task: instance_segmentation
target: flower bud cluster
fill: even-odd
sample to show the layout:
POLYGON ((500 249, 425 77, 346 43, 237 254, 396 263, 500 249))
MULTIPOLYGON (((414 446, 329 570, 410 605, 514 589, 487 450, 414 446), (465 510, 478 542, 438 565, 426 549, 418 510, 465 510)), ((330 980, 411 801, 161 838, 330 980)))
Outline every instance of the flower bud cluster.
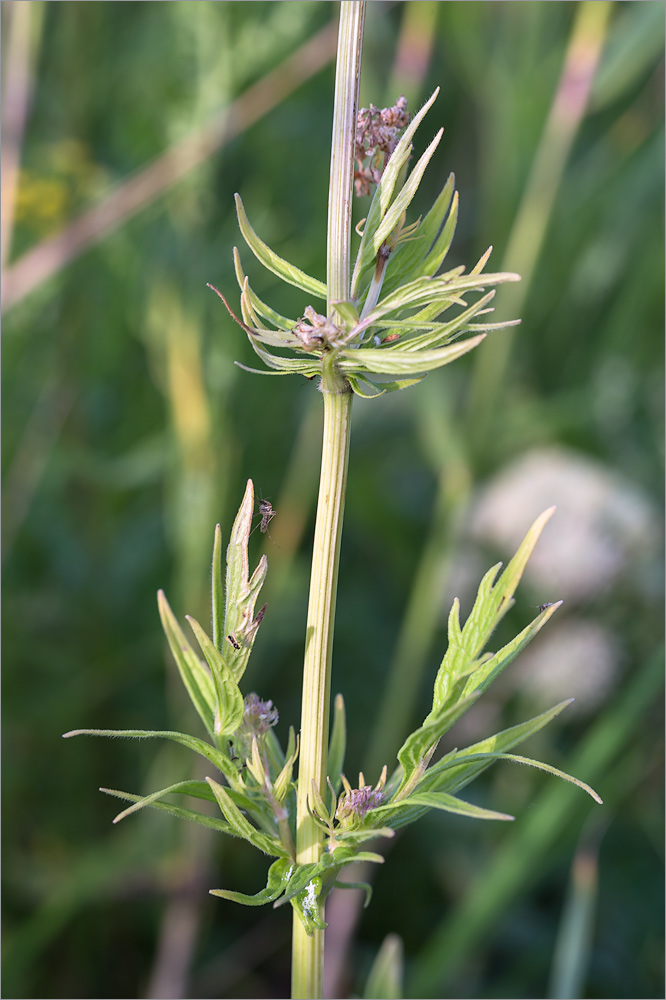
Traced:
POLYGON ((357 196, 370 194, 372 184, 378 184, 389 157, 397 145, 400 131, 409 123, 410 117, 407 111, 407 99, 402 95, 393 107, 380 109, 371 104, 368 108, 363 108, 358 111, 355 147, 355 158, 359 168, 354 171, 354 183, 357 196), (367 158, 369 163, 364 167, 363 162, 367 158))

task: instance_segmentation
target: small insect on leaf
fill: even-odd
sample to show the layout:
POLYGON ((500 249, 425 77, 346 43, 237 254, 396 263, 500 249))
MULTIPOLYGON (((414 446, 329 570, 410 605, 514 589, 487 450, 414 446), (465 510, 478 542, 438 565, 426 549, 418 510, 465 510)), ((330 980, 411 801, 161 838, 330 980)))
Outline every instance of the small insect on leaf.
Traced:
POLYGON ((241 648, 235 637, 233 632, 226 637, 228 641, 233 647, 233 648, 237 650, 241 648))
POLYGON ((259 503, 259 512, 261 516, 260 531, 265 534, 268 530, 268 525, 274 517, 276 513, 273 509, 269 500, 265 500, 261 499, 259 503))
POLYGON ((253 533, 258 526, 262 534, 268 533, 269 537, 275 545, 268 529, 268 525, 276 515, 276 511, 274 510, 270 501, 262 498, 259 502, 258 507, 258 513, 261 518, 260 523, 253 529, 253 533))

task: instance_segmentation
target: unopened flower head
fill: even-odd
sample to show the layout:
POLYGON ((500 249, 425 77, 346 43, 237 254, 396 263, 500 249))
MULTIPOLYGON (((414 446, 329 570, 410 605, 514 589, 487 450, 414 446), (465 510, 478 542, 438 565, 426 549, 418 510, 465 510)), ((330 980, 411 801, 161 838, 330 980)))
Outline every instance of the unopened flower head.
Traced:
POLYGON ((358 111, 355 147, 355 157, 358 167, 354 173, 354 182, 357 196, 370 194, 371 185, 379 183, 383 170, 398 142, 399 132, 409 124, 410 117, 407 111, 407 102, 405 97, 401 96, 393 107, 380 109, 371 104, 368 108, 363 108, 358 111), (369 162, 364 166, 365 158, 369 162))
POLYGON ((335 817, 341 825, 350 826, 363 818, 367 812, 380 806, 385 802, 386 797, 383 790, 367 786, 356 789, 351 789, 343 793, 340 797, 336 811, 335 817))

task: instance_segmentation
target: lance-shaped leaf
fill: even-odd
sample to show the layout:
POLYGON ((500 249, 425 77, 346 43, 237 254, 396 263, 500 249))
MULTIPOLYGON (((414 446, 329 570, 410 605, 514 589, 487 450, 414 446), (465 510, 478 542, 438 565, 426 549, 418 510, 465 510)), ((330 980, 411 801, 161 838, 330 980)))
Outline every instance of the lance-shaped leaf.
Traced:
POLYGON ((262 556, 251 578, 249 572, 248 544, 254 509, 254 496, 252 480, 248 480, 244 496, 232 529, 227 554, 224 635, 232 637, 239 648, 228 642, 223 654, 225 661, 235 679, 239 681, 245 670, 261 619, 264 615, 254 613, 255 603, 267 572, 267 556, 262 556))
MULTIPOLYGON (((547 772, 575 785, 580 788, 593 798, 597 803, 602 804, 602 799, 589 785, 577 778, 549 764, 529 758, 508 753, 492 753, 470 754, 464 753, 470 763, 481 761, 487 761, 491 764, 501 760, 507 760, 530 766, 547 772)), ((452 768, 456 767, 455 756, 449 763, 452 768)))
POLYGON ((346 720, 344 702, 342 695, 337 693, 334 702, 334 710, 333 723, 327 757, 327 770, 335 795, 339 792, 341 785, 341 776, 346 750, 346 720))
MULTIPOLYGON (((222 820, 185 808, 155 800, 147 804, 151 808, 188 821, 194 822, 208 829, 227 834, 231 833, 229 825, 222 820)), ((107 788, 99 788, 104 793, 128 801, 141 802, 144 797, 130 793, 107 788)), ((115 818, 114 822, 118 821, 119 817, 115 818)))
POLYGON ((266 887, 255 895, 248 895, 230 890, 216 889, 209 890, 210 894, 239 903, 250 906, 264 905, 274 901, 285 891, 292 873, 295 867, 294 863, 287 859, 280 858, 269 867, 266 887))
POLYGON ((359 371, 381 374, 410 375, 427 372, 446 365, 470 351, 485 339, 485 333, 433 351, 414 352, 397 350, 390 351, 370 348, 359 348, 355 350, 342 349, 340 353, 339 367, 342 372, 352 374, 359 371))
POLYGON ((273 786, 273 793, 276 801, 280 803, 285 799, 292 783, 293 766, 297 758, 299 749, 298 740, 295 736, 293 727, 290 727, 289 738, 285 763, 282 769, 276 779, 273 786))
POLYGON ((231 834, 248 841, 264 853, 279 857, 286 857, 286 851, 277 837, 270 837, 256 829, 243 814, 233 801, 227 790, 211 778, 206 778, 214 794, 218 804, 225 818, 229 824, 231 834))
POLYGON ((354 393, 359 396, 366 399, 374 399, 388 392, 403 390, 419 383, 426 377, 427 373, 412 378, 388 381, 377 384, 372 382, 363 375, 358 375, 352 376, 348 374, 347 379, 354 393))
POLYGON ((477 666, 476 661, 489 639, 494 629, 512 605, 514 593, 522 576, 527 561, 546 523, 556 509, 552 506, 538 518, 529 530, 517 552, 498 580, 494 582, 501 564, 497 564, 483 577, 473 608, 462 630, 459 621, 459 601, 455 600, 449 618, 448 638, 449 644, 435 681, 432 712, 436 712, 453 697, 453 685, 457 678, 470 672, 470 666, 477 666))
MULTIPOLYGON (((424 810, 436 809, 474 818, 488 820, 514 820, 513 816, 477 806, 459 799, 447 793, 439 792, 425 792, 413 794, 395 804, 391 803, 376 810, 375 813, 380 815, 387 814, 392 818, 403 812, 416 808, 424 810)), ((386 819, 387 823, 392 820, 386 819)))
MULTIPOLYGON (((186 616, 208 663, 213 677, 217 699, 214 726, 215 736, 233 735, 243 721, 244 711, 244 700, 238 685, 225 660, 225 655, 219 651, 198 622, 192 616, 186 616)), ((230 642, 231 649, 235 649, 230 642)))
POLYGON ((86 735, 102 737, 121 737, 141 739, 150 738, 163 738, 180 744, 193 751, 206 759, 222 772, 227 778, 232 780, 237 778, 237 773, 228 757, 219 750, 199 738, 175 731, 123 730, 79 729, 63 733, 63 739, 79 735, 86 735))
POLYGON ((443 135, 443 128, 437 134, 413 168, 397 196, 374 233, 373 240, 373 246, 377 252, 382 244, 399 224, 402 217, 411 203, 417 190, 424 172, 443 135))
MULTIPOLYGON (((214 796, 206 782, 193 780, 190 779, 176 783, 145 796, 136 798, 133 805, 120 812, 113 820, 114 825, 123 819, 169 794, 176 793, 184 794, 205 800, 215 802, 214 796)), ((103 788, 99 789, 108 794, 115 794, 112 790, 103 788)))
POLYGON ((164 593, 161 589, 158 593, 158 606, 163 628, 178 670, 192 702, 210 735, 214 735, 214 722, 216 703, 215 691, 212 676, 191 647, 172 612, 164 593))
POLYGON ((502 753, 520 744, 544 727, 560 714, 574 699, 569 699, 524 722, 493 735, 462 750, 456 750, 429 768, 419 784, 419 791, 440 790, 450 792, 456 792, 467 785, 488 767, 492 761, 482 758, 484 754, 497 754, 502 753))
POLYGON ((296 325, 296 321, 285 317, 278 313, 265 303, 253 292, 243 271, 240 256, 238 249, 234 246, 233 253, 235 270, 236 276, 241 292, 246 291, 248 299, 254 311, 266 320, 278 328, 284 330, 290 330, 296 325))
POLYGON ((443 705, 439 711, 431 713, 422 725, 407 738, 398 752, 398 759, 403 771, 403 777, 399 788, 403 789, 408 783, 412 785, 414 773, 418 772, 419 777, 423 774, 432 749, 457 720, 477 699, 479 695, 475 693, 451 705, 443 705))
POLYGON ((410 281, 422 274, 434 274, 442 262, 448 250, 454 234, 457 216, 458 196, 454 190, 455 179, 452 172, 432 207, 407 240, 399 241, 389 260, 383 290, 385 295, 395 290, 398 284, 410 281), (432 255, 436 247, 443 249, 439 263, 433 271, 424 270, 426 260, 432 255))
POLYGON ((244 209, 240 196, 236 193, 235 197, 238 220, 242 235, 249 247, 264 266, 288 283, 293 285, 302 290, 325 300, 327 296, 325 284, 281 258, 261 240, 251 226, 244 209))
POLYGON ((359 280, 362 274, 375 261, 382 240, 376 241, 376 233, 391 205, 396 185, 411 152, 411 140, 420 123, 439 93, 438 87, 429 100, 410 122, 394 150, 385 168, 372 200, 358 253, 351 284, 353 298, 357 297, 359 280))

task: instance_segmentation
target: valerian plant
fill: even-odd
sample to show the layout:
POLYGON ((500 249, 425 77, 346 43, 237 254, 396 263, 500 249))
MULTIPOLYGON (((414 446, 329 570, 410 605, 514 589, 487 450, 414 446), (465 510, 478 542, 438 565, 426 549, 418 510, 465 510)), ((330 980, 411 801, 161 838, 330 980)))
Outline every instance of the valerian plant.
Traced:
POLYGON ((301 317, 285 317, 255 295, 234 248, 235 271, 240 288, 240 322, 268 374, 297 374, 317 381, 325 403, 322 469, 313 554, 300 735, 291 726, 284 749, 275 734, 278 713, 272 702, 240 686, 267 606, 255 609, 268 568, 265 554, 250 575, 248 549, 255 503, 250 479, 232 529, 223 573, 221 527, 216 528, 213 554, 211 635, 195 619, 187 617, 196 644, 184 634, 162 591, 157 596, 162 625, 182 679, 208 738, 171 731, 83 729, 65 734, 168 738, 205 757, 215 772, 204 780, 181 781, 144 796, 108 789, 102 791, 130 802, 114 822, 148 806, 245 840, 272 859, 265 888, 253 896, 225 889, 211 889, 212 894, 248 905, 291 903, 294 913, 293 996, 314 998, 322 995, 324 903, 333 886, 351 887, 338 876, 351 861, 383 862, 383 855, 366 847, 434 809, 479 819, 510 820, 512 816, 474 805, 459 796, 462 789, 497 760, 527 764, 572 782, 600 801, 590 786, 550 765, 511 752, 558 715, 569 702, 563 702, 532 719, 435 759, 440 740, 556 612, 561 602, 548 605, 517 636, 493 653, 487 649, 494 630, 510 609, 525 566, 553 507, 537 518, 505 570, 496 564, 484 576, 468 619, 462 625, 457 599, 448 620, 448 647, 435 678, 431 711, 399 749, 396 764, 368 783, 361 773, 354 788, 345 773, 345 716, 342 696, 336 697, 329 739, 330 666, 338 559, 347 470, 349 405, 354 394, 372 398, 414 385, 432 371, 473 350, 497 325, 487 319, 497 284, 518 279, 516 274, 484 272, 490 250, 467 272, 462 265, 442 271, 455 229, 458 201, 451 175, 427 214, 407 223, 407 213, 442 134, 441 129, 411 169, 412 139, 437 95, 437 90, 410 122, 404 97, 391 109, 356 109, 363 4, 342 3, 329 210, 328 279, 326 283, 285 261, 264 243, 251 226, 239 195, 235 196, 239 227, 248 247, 264 266, 304 294, 301 317), (364 194, 376 187, 362 230, 352 274, 348 259, 351 189, 364 194), (219 818, 173 803, 174 794, 210 801, 219 807, 219 818))

